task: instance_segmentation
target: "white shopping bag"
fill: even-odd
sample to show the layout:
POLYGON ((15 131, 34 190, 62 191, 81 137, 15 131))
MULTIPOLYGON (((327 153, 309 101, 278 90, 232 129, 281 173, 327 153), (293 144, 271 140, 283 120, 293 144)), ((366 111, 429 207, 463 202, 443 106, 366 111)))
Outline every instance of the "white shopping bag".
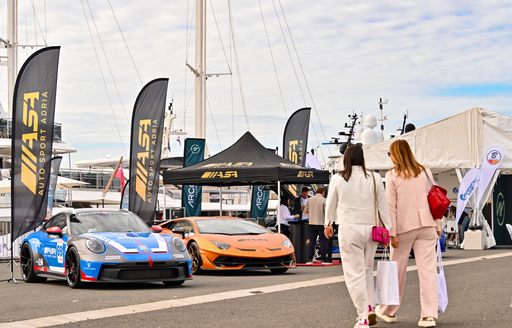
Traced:
POLYGON ((437 263, 438 271, 437 275, 438 287, 438 310, 442 313, 444 313, 447 307, 448 303, 448 299, 446 281, 444 273, 444 269, 442 261, 441 248, 440 241, 438 238, 437 249, 437 263))
POLYGON ((386 247, 384 253, 383 259, 377 263, 377 272, 375 288, 375 299, 377 304, 392 305, 399 305, 400 303, 397 263, 394 261, 389 260, 389 255, 386 247), (386 254, 388 258, 386 261, 386 254))

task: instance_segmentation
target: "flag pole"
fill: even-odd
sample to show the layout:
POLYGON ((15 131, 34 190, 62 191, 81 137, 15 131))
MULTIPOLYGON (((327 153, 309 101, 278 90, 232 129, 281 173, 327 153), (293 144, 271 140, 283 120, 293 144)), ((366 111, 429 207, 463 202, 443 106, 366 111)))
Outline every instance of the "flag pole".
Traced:
POLYGON ((111 176, 104 190, 103 189, 102 199, 104 202, 105 197, 108 192, 110 188, 115 175, 118 169, 122 162, 123 158, 123 156, 121 156, 117 163, 111 176))

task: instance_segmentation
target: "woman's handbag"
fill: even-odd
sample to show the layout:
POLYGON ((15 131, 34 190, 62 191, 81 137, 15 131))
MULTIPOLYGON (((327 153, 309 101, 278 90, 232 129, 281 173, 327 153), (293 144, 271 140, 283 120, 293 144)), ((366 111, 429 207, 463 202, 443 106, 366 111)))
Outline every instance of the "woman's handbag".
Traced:
POLYGON ((389 231, 385 228, 383 223, 382 223, 378 209, 378 204, 376 187, 375 176, 371 173, 373 181, 374 191, 374 195, 375 217, 375 226, 372 227, 372 240, 385 245, 389 244, 390 236, 389 231))
POLYGON ((424 171, 431 185, 431 188, 428 194, 427 198, 430 210, 433 217, 436 220, 442 219, 448 208, 451 202, 447 197, 447 191, 443 188, 439 186, 435 185, 428 175, 426 171, 424 171))

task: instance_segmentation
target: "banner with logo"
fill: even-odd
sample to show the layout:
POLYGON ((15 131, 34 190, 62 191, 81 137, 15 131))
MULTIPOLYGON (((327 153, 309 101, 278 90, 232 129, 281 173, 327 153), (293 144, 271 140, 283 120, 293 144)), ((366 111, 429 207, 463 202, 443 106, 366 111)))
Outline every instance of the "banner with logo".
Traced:
MULTIPOLYGON (((202 187, 197 185, 183 185, 182 194, 182 206, 185 210, 184 217, 196 216, 200 216, 201 212, 202 194, 202 187)), ((185 138, 183 166, 186 167, 196 164, 204 160, 205 139, 191 138, 185 138)))
POLYGON ((12 181, 11 214, 11 242, 24 233, 36 228, 45 219, 48 199, 47 195, 50 179, 54 120, 58 67, 60 47, 48 47, 37 51, 29 57, 20 70, 15 84, 12 122, 13 126, 12 143, 12 155, 11 168, 13 176, 12 181))
POLYGON ((48 220, 52 215, 54 196, 55 198, 55 192, 57 185, 58 175, 60 168, 62 157, 58 156, 51 159, 51 163, 50 168, 51 166, 50 179, 48 189, 47 210, 45 220, 48 220))
POLYGON ((252 187, 251 206, 251 218, 261 219, 266 217, 267 213, 270 191, 267 186, 261 185, 255 185, 252 187))
POLYGON ((500 146, 493 146, 488 149, 483 158, 482 164, 480 170, 480 174, 476 202, 479 205, 485 193, 489 187, 489 185, 495 173, 500 166, 502 161, 504 157, 503 150, 500 146))
POLYGON ((458 222, 463 211, 470 198, 478 187, 479 181, 480 170, 477 168, 473 168, 468 171, 464 176, 462 180, 460 185, 459 190, 457 197, 456 220, 458 222))
MULTIPOLYGON (((303 108, 294 112, 289 118, 285 127, 283 138, 283 157, 300 166, 305 166, 306 161, 307 145, 309 130, 310 116, 311 108, 303 108)), ((297 198, 300 192, 298 190, 300 185, 286 185, 285 187, 294 198, 297 198)))
POLYGON ((130 174, 129 179, 134 185, 129 188, 129 210, 136 214, 149 224, 153 223, 155 216, 156 203, 158 198, 159 176, 159 171, 162 145, 162 135, 168 83, 168 78, 160 78, 152 81, 145 85, 137 97, 134 107, 132 118, 131 136, 130 157, 130 174))

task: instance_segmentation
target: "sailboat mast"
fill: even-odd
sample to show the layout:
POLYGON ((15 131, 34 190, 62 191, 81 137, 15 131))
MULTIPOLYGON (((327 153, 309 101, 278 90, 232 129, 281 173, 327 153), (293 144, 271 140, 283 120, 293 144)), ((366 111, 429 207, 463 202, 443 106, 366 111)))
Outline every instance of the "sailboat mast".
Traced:
POLYGON ((8 77, 8 112, 9 116, 12 116, 13 100, 13 96, 17 72, 18 68, 17 61, 18 33, 18 0, 10 0, 6 3, 8 3, 7 14, 8 15, 7 38, 8 43, 7 46, 7 55, 8 77))
POLYGON ((196 138, 206 138, 206 0, 196 0, 196 36, 195 59, 195 134, 196 138))

